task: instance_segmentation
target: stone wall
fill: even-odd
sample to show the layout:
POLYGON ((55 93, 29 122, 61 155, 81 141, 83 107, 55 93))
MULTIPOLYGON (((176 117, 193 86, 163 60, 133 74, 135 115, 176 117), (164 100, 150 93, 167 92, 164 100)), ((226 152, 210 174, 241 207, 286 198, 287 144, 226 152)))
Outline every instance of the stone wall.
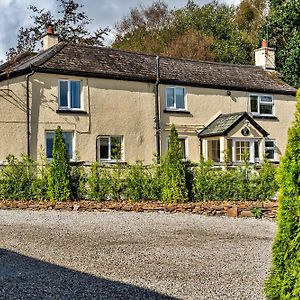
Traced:
POLYGON ((190 213, 211 216, 245 217, 255 217, 255 216, 251 209, 256 208, 261 213, 263 218, 272 219, 276 219, 278 203, 274 201, 263 202, 255 201, 216 202, 218 201, 193 203, 193 202, 182 204, 169 204, 158 202, 151 202, 109 201, 96 202, 96 201, 57 202, 55 203, 43 201, 24 201, 0 200, 0 209, 16 209, 39 210, 52 210, 75 211, 86 211, 90 212, 97 211, 101 212, 120 211, 147 212, 157 212, 180 213, 190 213))

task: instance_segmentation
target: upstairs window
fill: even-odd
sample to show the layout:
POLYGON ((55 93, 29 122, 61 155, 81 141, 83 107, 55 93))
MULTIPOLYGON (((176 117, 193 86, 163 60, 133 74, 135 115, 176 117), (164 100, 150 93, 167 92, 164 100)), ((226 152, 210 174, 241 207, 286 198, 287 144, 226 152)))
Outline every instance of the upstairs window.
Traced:
POLYGON ((123 140, 122 136, 99 136, 98 139, 97 145, 98 157, 101 161, 122 161, 123 159, 123 153, 122 148, 123 140))
MULTIPOLYGON (((53 131, 49 131, 47 132, 46 133, 46 155, 47 159, 51 160, 53 158, 52 155, 53 148, 54 136, 55 132, 53 131)), ((70 159, 74 159, 73 142, 73 132, 63 132, 63 136, 66 146, 68 154, 70 159)))
POLYGON ((185 105, 185 88, 181 87, 167 87, 166 90, 166 108, 168 109, 179 110, 183 110, 186 108, 185 105))
POLYGON ((59 108, 62 109, 81 109, 81 81, 69 80, 60 80, 59 83, 59 108))
POLYGON ((255 115, 264 115, 268 116, 270 115, 274 115, 274 104, 273 97, 270 95, 250 95, 250 112, 254 114, 255 115))

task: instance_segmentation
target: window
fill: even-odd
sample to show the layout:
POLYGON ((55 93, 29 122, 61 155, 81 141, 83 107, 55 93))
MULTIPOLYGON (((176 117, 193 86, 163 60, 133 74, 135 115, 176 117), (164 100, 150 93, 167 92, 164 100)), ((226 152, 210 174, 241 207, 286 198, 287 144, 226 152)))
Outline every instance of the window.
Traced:
MULTIPOLYGON (((188 157, 188 149, 187 144, 188 146, 187 142, 188 142, 187 138, 185 138, 179 137, 178 140, 179 146, 182 152, 182 156, 185 161, 188 157)), ((169 147, 169 137, 167 137, 166 142, 167 150, 169 147)))
POLYGON ((120 136, 101 136, 99 137, 98 138, 97 144, 98 154, 98 158, 102 161, 114 161, 121 160, 123 159, 122 150, 122 146, 123 138, 120 136))
POLYGON ((259 143, 260 142, 256 141, 254 143, 254 159, 255 161, 259 161, 259 143))
POLYGON ((187 139, 185 138, 178 138, 179 146, 181 148, 182 152, 182 157, 185 159, 187 159, 187 139))
POLYGON ((270 160, 274 160, 275 158, 275 141, 273 140, 266 140, 265 143, 265 152, 266 158, 270 160))
POLYGON ((173 109, 184 110, 185 108, 185 88, 181 87, 167 87, 166 90, 166 108, 169 109, 173 109))
POLYGON ((220 162, 220 140, 208 140, 208 160, 211 160, 215 162, 220 162))
MULTIPOLYGON (((70 159, 73 159, 74 157, 73 144, 73 132, 63 132, 63 136, 66 146, 70 159)), ((54 131, 48 131, 50 132, 46 132, 46 155, 47 159, 52 159, 52 155, 54 138, 54 131)))
POLYGON ((250 112, 254 114, 261 115, 274 115, 274 104, 273 97, 269 95, 250 95, 250 112))
POLYGON ((249 155, 250 157, 250 142, 248 141, 236 141, 235 144, 235 160, 237 161, 241 161, 245 160, 246 157, 244 156, 249 155))
POLYGON ((59 83, 59 108, 62 109, 81 109, 81 83, 80 81, 70 80, 60 80, 59 83))

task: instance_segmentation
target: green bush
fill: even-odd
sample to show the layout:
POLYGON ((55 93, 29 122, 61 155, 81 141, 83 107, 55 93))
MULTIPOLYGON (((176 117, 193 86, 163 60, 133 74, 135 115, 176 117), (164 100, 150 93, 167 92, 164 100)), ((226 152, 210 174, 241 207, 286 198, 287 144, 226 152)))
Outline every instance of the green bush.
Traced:
POLYGON ((183 160, 183 155, 179 145, 178 138, 178 134, 174 124, 172 124, 170 133, 169 142, 169 146, 165 160, 163 164, 162 180, 163 182, 162 197, 162 201, 167 202, 184 202, 188 201, 188 193, 186 183, 186 175, 185 164, 183 160))
POLYGON ((63 201, 70 200, 72 194, 71 191, 71 171, 68 153, 63 136, 62 131, 60 127, 58 127, 55 132, 53 145, 52 160, 50 164, 49 170, 48 183, 48 195, 51 201, 63 201))
POLYGON ((288 133, 288 141, 285 153, 281 160, 277 178, 279 186, 279 201, 278 224, 278 229, 273 246, 272 253, 273 258, 270 274, 266 281, 265 290, 267 299, 274 300, 282 299, 287 300, 300 300, 300 89, 297 95, 297 109, 295 115, 295 119, 288 133))
POLYGON ((86 187, 86 194, 88 199, 97 200, 99 201, 108 199, 110 194, 111 186, 111 176, 107 168, 100 166, 99 162, 96 162, 92 165, 91 169, 90 174, 87 180, 86 187))
POLYGON ((3 199, 22 200, 33 199, 35 195, 34 190, 34 186, 37 170, 37 165, 32 159, 27 156, 21 156, 21 159, 19 160, 12 155, 9 155, 6 159, 7 163, 1 171, 0 176, 0 197, 3 199))
POLYGON ((138 161, 135 165, 132 165, 127 168, 127 172, 126 177, 124 182, 125 186, 125 195, 127 199, 138 201, 141 200, 147 200, 149 197, 149 193, 148 184, 150 181, 151 175, 147 169, 143 166, 142 162, 138 161))
POLYGON ((125 173, 126 169, 125 165, 119 162, 118 162, 110 168, 110 190, 109 199, 120 200, 124 199, 125 181, 126 175, 125 173))

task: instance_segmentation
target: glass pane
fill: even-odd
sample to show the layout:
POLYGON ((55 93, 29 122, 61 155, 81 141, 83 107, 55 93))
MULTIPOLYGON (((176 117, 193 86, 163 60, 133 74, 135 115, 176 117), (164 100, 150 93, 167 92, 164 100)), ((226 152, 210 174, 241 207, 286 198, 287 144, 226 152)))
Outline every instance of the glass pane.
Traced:
POLYGON ((109 159, 109 138, 107 137, 104 137, 100 138, 100 159, 109 159))
POLYGON ((273 113, 273 105, 267 104, 260 104, 260 114, 265 114, 272 115, 273 113))
POLYGON ((261 102, 265 102, 272 103, 273 101, 271 96, 261 96, 261 102))
POLYGON ((60 85, 59 96, 60 97, 59 102, 60 107, 68 107, 68 81, 60 81, 60 85))
POLYGON ((258 141, 255 141, 254 144, 254 157, 255 159, 259 159, 259 145, 258 141))
POLYGON ((111 137, 111 159, 121 159, 121 137, 111 137))
POLYGON ((274 146, 274 141, 265 141, 265 147, 269 147, 273 148, 274 146))
POLYGON ((185 139, 178 139, 179 145, 182 151, 182 157, 185 158, 186 158, 186 146, 185 148, 186 143, 185 139))
POLYGON ((174 95, 174 88, 167 88, 167 107, 172 108, 176 107, 175 106, 174 100, 175 102, 174 95))
POLYGON ((71 132, 63 132, 63 136, 66 146, 68 154, 71 160, 73 157, 73 133, 71 132))
POLYGON ((266 152, 266 157, 269 159, 274 159, 275 155, 275 151, 272 149, 266 149, 265 154, 266 152))
POLYGON ((51 158, 53 157, 52 155, 53 147, 54 133, 52 132, 47 132, 46 135, 46 156, 47 158, 51 158))
POLYGON ((80 108, 80 81, 71 81, 71 108, 80 108))
POLYGON ((258 113, 258 97, 256 96, 250 96, 250 111, 253 113, 258 113))
POLYGON ((184 99, 184 88, 177 88, 175 89, 176 91, 176 108, 184 109, 185 108, 184 99))

